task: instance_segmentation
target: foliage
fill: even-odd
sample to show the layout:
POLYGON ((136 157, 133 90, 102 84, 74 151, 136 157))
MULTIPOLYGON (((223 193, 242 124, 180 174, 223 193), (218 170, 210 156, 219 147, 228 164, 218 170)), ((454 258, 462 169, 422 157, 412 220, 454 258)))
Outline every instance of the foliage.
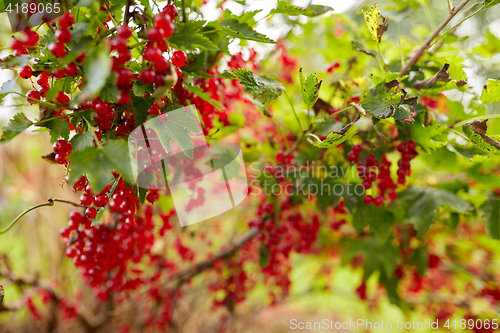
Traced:
MULTIPOLYGON (((180 326, 179 302, 188 297, 189 288, 201 287, 216 309, 233 318, 217 322, 217 331, 226 331, 237 313, 249 310, 242 303, 278 304, 297 294, 297 261, 317 262, 320 277, 313 276, 311 291, 322 293, 333 289, 328 276, 347 271, 360 285, 349 290, 373 312, 389 301, 408 317, 422 314, 438 319, 493 319, 500 300, 498 256, 500 194, 499 77, 490 62, 500 51, 500 40, 489 30, 473 42, 433 22, 421 21, 455 14, 447 8, 430 13, 431 1, 391 1, 356 5, 343 15, 324 5, 302 7, 280 0, 271 11, 250 10, 244 0, 241 14, 217 2, 222 15, 210 22, 203 15, 203 1, 108 1, 84 0, 70 3, 69 12, 53 23, 15 34, 6 47, 14 53, 1 60, 1 67, 14 70, 19 76, 1 85, 0 104, 16 103, 16 113, 3 128, 0 143, 7 143, 33 126, 47 132, 54 149, 42 158, 59 165, 70 189, 80 194, 80 203, 61 233, 69 257, 89 289, 103 304, 104 322, 112 326, 112 314, 131 307, 140 330, 161 331, 180 326), (238 142, 248 176, 249 197, 232 211, 212 219, 221 228, 180 227, 176 220, 174 189, 160 183, 163 176, 190 171, 200 158, 194 138, 203 135, 207 141, 238 142), (146 146, 135 156, 146 180, 158 186, 147 189, 140 187, 130 160, 129 141, 138 132, 147 136, 146 146), (179 164, 168 170, 161 158, 178 148, 184 152, 174 157, 179 164), (274 21, 286 27, 278 38, 270 38, 261 27, 275 28, 274 21), (193 105, 200 121, 186 112, 170 112, 193 105), (429 26, 438 28, 434 41, 423 43, 433 32, 429 26), (413 57, 418 46, 425 45, 422 57, 413 57), (472 64, 481 71, 465 71, 472 64)), ((50 287, 33 279, 29 285, 46 291, 68 319, 77 319, 89 332, 102 328, 77 307, 72 307, 50 287)), ((187 189, 192 192, 185 210, 195 210, 216 196, 198 183, 201 175, 196 173, 187 189)), ((486 0, 477 15, 497 16, 500 5, 486 0)), ((21 302, 38 321, 42 317, 30 297, 22 297, 21 302)), ((203 166, 223 170, 217 157, 203 166)), ((234 160, 234 154, 219 155, 234 160)))

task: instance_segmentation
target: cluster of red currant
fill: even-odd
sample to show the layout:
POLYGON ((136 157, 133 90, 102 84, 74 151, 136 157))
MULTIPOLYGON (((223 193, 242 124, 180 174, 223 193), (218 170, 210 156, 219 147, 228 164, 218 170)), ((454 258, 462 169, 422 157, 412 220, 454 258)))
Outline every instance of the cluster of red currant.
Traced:
MULTIPOLYGON (((365 195, 363 199, 365 204, 369 205, 373 203, 377 206, 382 206, 387 198, 391 201, 396 200, 398 195, 396 191, 397 185, 392 179, 390 169, 392 163, 387 158, 385 154, 382 154, 381 163, 372 155, 368 154, 365 161, 357 163, 358 176, 363 180, 362 185, 364 190, 371 189, 377 181, 378 196, 365 195)), ((403 156, 398 162, 399 168, 397 172, 398 178, 397 183, 401 185, 406 182, 406 177, 410 175, 410 161, 417 156, 416 150, 416 145, 412 140, 400 143, 396 148, 403 156)), ((360 154, 363 148, 359 145, 353 145, 351 150, 347 155, 348 161, 355 163, 359 162, 360 154)))
POLYGON ((410 161, 417 156, 416 148, 416 144, 411 140, 409 141, 400 143, 396 148, 401 154, 401 158, 398 162, 399 167, 397 172, 398 178, 398 183, 403 185, 406 181, 406 177, 411 174, 410 165, 410 161))
POLYGON ((71 153, 72 144, 68 142, 65 140, 57 140, 53 145, 53 150, 56 155, 55 156, 55 161, 59 164, 66 164, 68 161, 68 157, 71 153))

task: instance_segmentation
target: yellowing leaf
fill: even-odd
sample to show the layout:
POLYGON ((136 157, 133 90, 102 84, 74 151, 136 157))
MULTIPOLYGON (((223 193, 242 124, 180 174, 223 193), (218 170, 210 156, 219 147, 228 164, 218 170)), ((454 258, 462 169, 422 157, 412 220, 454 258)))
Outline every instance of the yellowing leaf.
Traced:
POLYGON ((363 11, 364 16, 373 40, 376 44, 380 43, 382 35, 386 31, 388 27, 388 23, 387 18, 381 15, 376 3, 375 3, 373 7, 368 11, 363 11), (379 24, 379 20, 382 16, 383 21, 382 24, 379 24))

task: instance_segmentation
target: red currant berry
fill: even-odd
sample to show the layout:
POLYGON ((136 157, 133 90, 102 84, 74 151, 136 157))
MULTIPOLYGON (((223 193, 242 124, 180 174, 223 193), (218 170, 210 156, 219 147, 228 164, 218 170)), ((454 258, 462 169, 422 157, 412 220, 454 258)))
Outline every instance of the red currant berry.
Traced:
POLYGON ((172 20, 176 17, 177 13, 177 10, 175 6, 171 4, 169 4, 164 7, 162 11, 167 14, 169 15, 172 20))
POLYGON ((70 42, 72 38, 71 32, 67 29, 60 29, 55 32, 55 36, 58 42, 64 44, 66 44, 70 42))
POLYGON ((350 151, 347 155, 347 160, 350 162, 354 163, 358 161, 359 159, 359 155, 358 155, 352 151, 350 151))
POLYGON ((66 65, 64 69, 65 74, 70 77, 74 77, 78 74, 79 70, 78 66, 74 63, 73 63, 66 65))
POLYGON ((145 68, 147 69, 143 69, 139 76, 139 80, 143 83, 149 85, 154 83, 155 81, 156 73, 151 69, 145 68))
POLYGON ((284 152, 280 150, 276 153, 276 157, 275 157, 277 162, 280 163, 284 161, 285 157, 285 156, 284 152))
POLYGON ((125 25, 120 27, 117 30, 117 34, 120 38, 127 39, 131 37, 133 32, 131 28, 128 26, 125 25))
POLYGON ((118 96, 117 101, 118 99, 118 104, 123 105, 129 104, 131 101, 130 93, 122 90, 120 94, 118 96))
POLYGON ((106 193, 102 193, 97 195, 94 197, 94 202, 96 206, 100 207, 104 206, 108 203, 109 199, 109 198, 106 193))
POLYGON ((48 91, 50 90, 50 86, 46 85, 43 85, 39 87, 38 91, 42 97, 45 97, 48 91))
POLYGON ((53 149, 56 154, 65 155, 71 150, 71 144, 64 140, 60 140, 62 139, 58 140, 53 144, 53 149))
POLYGON ((163 39, 163 35, 164 33, 163 29, 159 27, 153 26, 148 30, 147 35, 148 39, 153 42, 157 42, 163 39))
POLYGON ((56 58, 62 57, 66 52, 65 46, 62 44, 58 42, 51 42, 53 43, 49 44, 48 49, 56 58))
POLYGON ((23 39, 24 44, 29 47, 33 47, 39 40, 39 36, 37 32, 32 30, 26 30, 25 33, 25 35, 23 39))
POLYGON ((172 62, 175 66, 179 67, 183 67, 186 63, 187 59, 185 52, 181 51, 175 51, 172 56, 172 62))
POLYGON ((67 163, 67 156, 65 155, 56 154, 55 157, 55 159, 57 163, 62 165, 67 163))
POLYGON ((372 202, 373 204, 374 198, 370 195, 365 195, 363 198, 364 202, 366 205, 370 205, 372 202))
POLYGON ((362 149, 360 145, 354 145, 352 146, 352 150, 355 154, 359 155, 361 153, 362 149))
POLYGON ((380 196, 377 197, 373 199, 375 200, 373 201, 376 206, 378 207, 382 206, 384 202, 384 198, 380 196))
POLYGON ((89 219, 94 219, 97 215, 97 210, 93 207, 88 207, 85 211, 85 217, 89 219))
POLYGON ((70 99, 64 92, 60 91, 56 93, 55 100, 61 104, 66 104, 70 102, 70 99))
POLYGON ((24 79, 28 79, 32 76, 33 72, 32 68, 28 66, 22 66, 19 70, 19 76, 24 79))
POLYGON ((87 193, 83 193, 80 198, 80 200, 82 204, 83 205, 88 207, 88 206, 92 205, 94 198, 91 194, 87 193))
POLYGON ((54 69, 52 72, 53 76, 58 79, 61 79, 65 77, 66 73, 64 69, 54 69))
POLYGON ((71 27, 74 23, 75 22, 73 14, 69 12, 67 12, 60 18, 59 23, 60 27, 64 29, 67 29, 71 27))
POLYGON ((396 200, 398 196, 398 194, 393 190, 391 190, 388 194, 389 199, 392 201, 396 200))
POLYGON ((48 78, 44 76, 40 75, 41 76, 38 76, 37 80, 37 84, 41 86, 43 85, 47 85, 48 83, 48 78))
POLYGON ((30 90, 26 95, 28 103, 35 104, 39 103, 42 97, 40 93, 34 90, 30 90))

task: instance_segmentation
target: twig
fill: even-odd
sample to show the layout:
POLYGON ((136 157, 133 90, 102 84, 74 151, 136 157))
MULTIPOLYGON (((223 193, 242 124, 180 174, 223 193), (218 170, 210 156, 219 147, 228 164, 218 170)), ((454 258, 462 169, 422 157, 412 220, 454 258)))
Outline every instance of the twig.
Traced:
POLYGON ((438 36, 440 32, 451 20, 454 16, 470 2, 470 0, 463 0, 457 7, 453 8, 449 15, 445 19, 436 29, 425 41, 411 58, 408 62, 401 70, 399 74, 399 77, 403 76, 409 69, 413 64, 417 62, 422 53, 428 48, 433 40, 438 36))
POLYGON ((217 255, 186 270, 175 275, 171 280, 176 281, 180 284, 188 281, 197 275, 212 267, 215 262, 221 259, 226 258, 230 256, 258 234, 259 230, 260 229, 254 228, 249 231, 233 245, 227 249, 220 251, 217 255))
POLYGON ((49 201, 59 202, 64 203, 70 204, 77 207, 85 208, 86 206, 83 205, 78 203, 62 199, 56 198, 50 198, 49 201))

